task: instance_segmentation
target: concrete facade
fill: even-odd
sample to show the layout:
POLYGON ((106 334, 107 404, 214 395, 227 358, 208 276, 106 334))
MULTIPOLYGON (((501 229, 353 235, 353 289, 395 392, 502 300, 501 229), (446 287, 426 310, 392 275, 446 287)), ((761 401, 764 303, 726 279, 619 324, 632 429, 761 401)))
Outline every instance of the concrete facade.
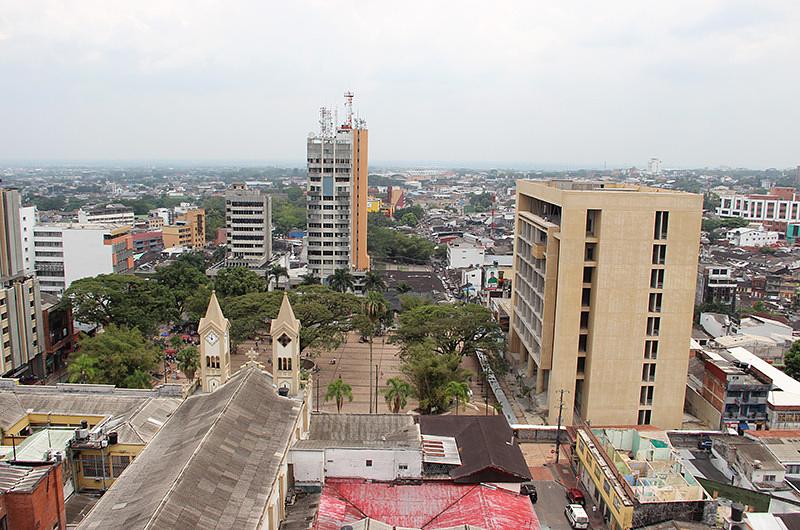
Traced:
POLYGON ((697 270, 702 204, 701 195, 619 184, 558 181, 543 183, 521 180, 517 182, 517 203, 510 347, 527 365, 528 376, 535 377, 537 393, 546 393, 550 423, 555 425, 559 411, 559 390, 564 390, 563 422, 572 424, 575 412, 595 424, 653 424, 665 428, 680 427, 682 421, 697 270))
POLYGON ((250 189, 244 184, 235 184, 225 193, 226 211, 227 241, 230 257, 234 260, 249 264, 261 265, 269 261, 272 251, 271 196, 260 190, 250 189))
POLYGON ((308 183, 307 187, 308 239, 308 268, 311 273, 324 281, 338 269, 346 269, 358 272, 369 270, 370 262, 367 252, 368 180, 368 130, 361 125, 344 124, 334 129, 329 122, 318 134, 312 134, 307 141, 308 183))
POLYGON ((133 241, 129 226, 93 224, 52 224, 37 226, 34 232, 35 265, 40 281, 42 291, 59 296, 76 280, 101 274, 118 273, 129 273, 133 268, 133 241))

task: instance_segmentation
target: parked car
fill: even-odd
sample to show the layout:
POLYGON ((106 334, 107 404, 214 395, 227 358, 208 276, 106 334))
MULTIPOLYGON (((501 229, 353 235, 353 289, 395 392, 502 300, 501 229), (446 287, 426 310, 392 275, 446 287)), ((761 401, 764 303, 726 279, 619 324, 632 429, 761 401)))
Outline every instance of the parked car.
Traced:
POLYGON ((538 499, 538 494, 535 485, 531 483, 523 483, 520 487, 520 493, 523 495, 528 495, 532 504, 536 503, 538 499))
POLYGON ((582 506, 578 504, 568 504, 565 509, 565 515, 570 525, 574 529, 587 529, 589 525, 589 521, 588 516, 582 506))
POLYGON ((707 437, 703 437, 705 438, 700 439, 697 444, 698 449, 709 451, 711 450, 713 443, 711 439, 707 437))
POLYGON ((566 497, 570 505, 571 504, 578 504, 585 507, 585 497, 583 493, 580 489, 576 488, 568 488, 566 491, 566 497))

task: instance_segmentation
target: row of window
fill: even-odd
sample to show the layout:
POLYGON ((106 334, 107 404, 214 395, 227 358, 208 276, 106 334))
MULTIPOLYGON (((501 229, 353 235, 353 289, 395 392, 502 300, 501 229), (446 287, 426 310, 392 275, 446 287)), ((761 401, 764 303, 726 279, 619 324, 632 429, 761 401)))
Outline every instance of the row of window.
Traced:
POLYGON ((87 454, 80 454, 80 460, 83 476, 86 478, 118 478, 131 462, 131 457, 127 455, 111 455, 109 459, 104 459, 101 455, 87 454), (111 467, 104 467, 104 464, 111 467))

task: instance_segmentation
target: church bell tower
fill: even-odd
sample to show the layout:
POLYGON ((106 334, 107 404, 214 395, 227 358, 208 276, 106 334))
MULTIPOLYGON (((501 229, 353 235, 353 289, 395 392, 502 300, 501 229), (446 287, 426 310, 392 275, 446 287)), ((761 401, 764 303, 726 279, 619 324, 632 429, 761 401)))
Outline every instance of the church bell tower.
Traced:
POLYGON ((224 317, 215 293, 212 291, 206 314, 199 322, 198 331, 200 338, 200 379, 202 392, 213 392, 228 380, 230 376, 230 340, 229 336, 230 324, 228 319, 224 317))
POLYGON ((300 322, 295 316, 287 294, 284 295, 279 314, 271 323, 273 381, 281 394, 293 396, 299 393, 300 389, 299 379, 300 367, 300 322))

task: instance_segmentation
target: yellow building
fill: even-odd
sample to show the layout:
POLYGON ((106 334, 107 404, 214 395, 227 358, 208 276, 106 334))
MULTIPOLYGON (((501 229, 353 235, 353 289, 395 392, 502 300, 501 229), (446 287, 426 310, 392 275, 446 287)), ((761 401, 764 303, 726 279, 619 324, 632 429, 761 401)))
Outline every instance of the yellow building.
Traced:
POLYGON ((381 210, 382 206, 382 200, 379 198, 369 197, 367 201, 367 209, 368 213, 377 213, 381 210))
POLYGON ((188 211, 182 214, 176 215, 175 223, 171 225, 164 225, 162 228, 162 236, 165 248, 178 247, 182 247, 196 249, 202 249, 205 245, 205 213, 203 208, 197 208, 188 211))
POLYGON ((527 367, 528 376, 535 377, 536 394, 546 392, 550 424, 556 424, 563 389, 563 422, 571 425, 574 413, 594 424, 654 424, 666 429, 680 427, 682 421, 698 257, 702 201, 701 195, 621 184, 561 181, 539 182, 521 180, 517 182, 517 197, 510 349, 527 367))
POLYGON ((670 520, 693 521, 703 521, 707 514, 709 496, 693 476, 683 470, 664 431, 654 430, 587 428, 579 428, 576 432, 575 450, 578 461, 578 481, 595 501, 602 515, 607 519, 612 530, 627 530, 670 520))
MULTIPOLYGON (((31 453, 31 448, 25 446, 45 430, 70 428, 75 434, 70 437, 66 446, 52 446, 53 451, 62 453, 66 459, 64 471, 66 497, 73 491, 95 490, 103 491, 110 487, 126 467, 144 448, 171 414, 176 410, 182 401, 180 385, 166 385, 154 390, 138 390, 120 389, 107 385, 61 384, 57 386, 19 385, 15 379, 0 379, 0 431, 3 447, 2 452, 8 459, 18 447, 31 453)), ((41 451, 31 460, 44 459, 45 451, 41 451)), ((47 436, 47 441, 57 440, 58 436, 47 436)))

